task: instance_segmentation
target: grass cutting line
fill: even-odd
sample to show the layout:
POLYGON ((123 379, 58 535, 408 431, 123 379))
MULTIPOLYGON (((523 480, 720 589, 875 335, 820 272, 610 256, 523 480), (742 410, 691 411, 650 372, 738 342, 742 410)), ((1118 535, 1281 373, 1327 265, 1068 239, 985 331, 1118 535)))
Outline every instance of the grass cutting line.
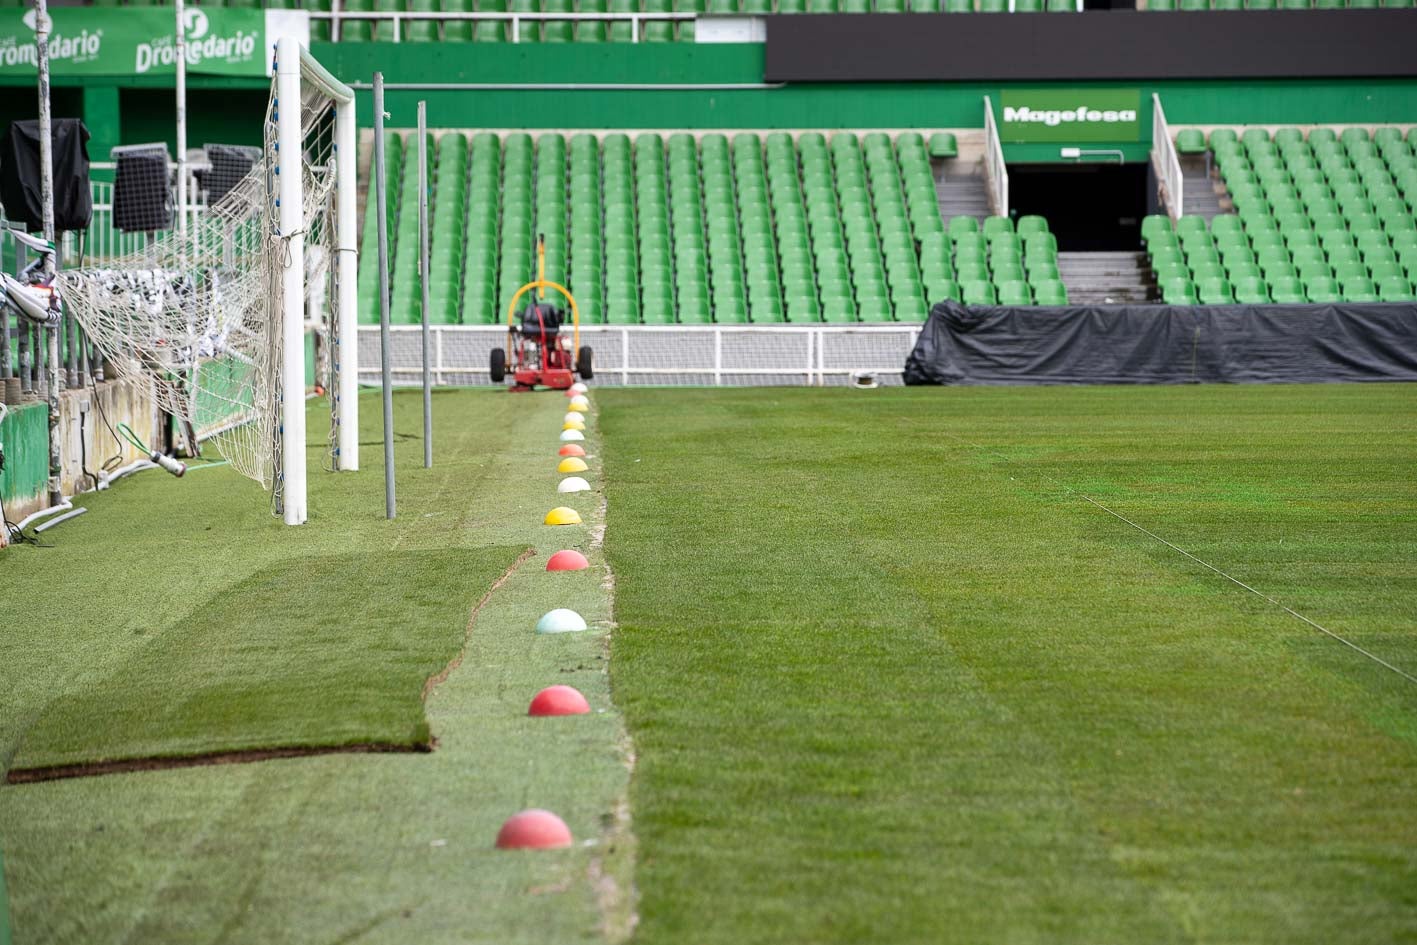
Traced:
MULTIPOLYGON (((1370 651, 1239 579, 1114 510, 1096 499, 1045 473, 1038 473, 1042 478, 1114 517, 1140 532, 1229 581, 1383 667, 1412 683, 1417 684, 1417 677, 1396 666, 1370 651)), ((1011 457, 983 445, 972 442, 943 430, 945 436, 969 447, 1012 463, 1011 457)))
MULTIPOLYGON (((487 591, 471 610, 467 624, 463 646, 449 663, 438 673, 428 678, 423 687, 422 697, 425 703, 439 686, 461 665, 466 654, 466 649, 479 615, 492 596, 511 578, 524 563, 536 553, 534 548, 528 547, 521 553, 501 576, 489 587, 487 591)), ((435 733, 431 739, 431 744, 436 748, 438 740, 435 733)))

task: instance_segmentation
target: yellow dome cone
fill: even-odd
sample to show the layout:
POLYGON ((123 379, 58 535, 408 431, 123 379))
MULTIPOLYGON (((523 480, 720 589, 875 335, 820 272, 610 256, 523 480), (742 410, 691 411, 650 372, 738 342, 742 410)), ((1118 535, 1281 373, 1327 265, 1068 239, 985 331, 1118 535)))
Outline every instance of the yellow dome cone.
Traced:
POLYGON ((581 421, 568 420, 563 423, 563 430, 573 430, 584 431, 586 428, 585 423, 581 421))
POLYGON ((556 507, 549 511, 544 520, 544 524, 553 526, 581 524, 582 520, 578 512, 568 507, 556 507))
POLYGON ((558 464, 557 471, 564 474, 584 472, 588 470, 588 465, 580 457, 566 457, 558 464))
POLYGON ((588 399, 582 396, 577 396, 569 401, 569 409, 577 411, 584 411, 589 409, 589 403, 588 399))

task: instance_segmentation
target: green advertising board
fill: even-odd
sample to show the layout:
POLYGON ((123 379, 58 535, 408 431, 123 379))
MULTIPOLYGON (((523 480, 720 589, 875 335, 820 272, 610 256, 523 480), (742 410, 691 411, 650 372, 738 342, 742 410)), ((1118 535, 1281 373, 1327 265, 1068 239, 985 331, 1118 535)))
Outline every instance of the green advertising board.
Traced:
MULTIPOLYGON (((143 8, 58 7, 50 10, 52 29, 49 41, 50 69, 54 76, 157 76, 175 74, 177 51, 173 10, 161 7, 143 8)), ((236 76, 260 76, 268 74, 273 44, 277 35, 294 35, 308 43, 308 15, 300 11, 190 7, 184 11, 187 68, 191 73, 236 76)), ((0 76, 34 75, 36 70, 35 11, 17 8, 0 12, 0 76)))
POLYGON ((1004 90, 1001 95, 1002 111, 998 123, 1000 139, 1003 143, 1077 143, 1100 142, 1112 143, 1138 141, 1141 137, 1140 106, 1140 91, 1136 89, 1087 88, 1083 89, 1032 89, 1004 90))

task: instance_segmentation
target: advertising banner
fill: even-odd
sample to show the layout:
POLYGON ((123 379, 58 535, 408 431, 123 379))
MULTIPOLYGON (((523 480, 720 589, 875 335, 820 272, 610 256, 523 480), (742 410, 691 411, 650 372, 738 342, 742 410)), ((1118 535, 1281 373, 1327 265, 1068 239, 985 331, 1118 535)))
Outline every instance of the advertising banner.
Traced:
POLYGON ((1035 90, 1006 90, 1001 93, 1002 114, 998 116, 1000 138, 1003 143, 1046 143, 1127 142, 1141 140, 1141 124, 1139 117, 1141 95, 1138 89, 1039 89, 1035 90))
MULTIPOLYGON (((53 76, 159 76, 175 74, 177 47, 172 8, 142 8, 60 7, 49 10, 52 27, 49 42, 50 69, 53 76)), ((239 76, 264 76, 270 73, 273 45, 279 35, 293 35, 308 44, 308 14, 298 11, 203 7, 184 10, 187 71, 196 74, 239 76)), ((0 12, 0 76, 34 76, 37 67, 35 39, 35 10, 14 9, 0 12)))

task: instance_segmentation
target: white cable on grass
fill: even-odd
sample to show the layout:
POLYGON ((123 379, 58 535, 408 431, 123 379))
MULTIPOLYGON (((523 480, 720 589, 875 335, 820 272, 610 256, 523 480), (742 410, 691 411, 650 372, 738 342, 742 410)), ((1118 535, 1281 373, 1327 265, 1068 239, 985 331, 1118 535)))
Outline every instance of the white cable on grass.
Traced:
MULTIPOLYGON (((1392 664, 1366 649, 1308 617, 1153 532, 1086 494, 1047 474, 1039 472, 1042 478, 1114 517, 1133 528, 1278 608, 1306 624, 1412 683, 1417 684, 1417 677, 1392 664)), ((973 443, 954 434, 946 433, 945 435, 971 448, 997 457, 1009 463, 1014 462, 1009 456, 980 444, 973 443)))

